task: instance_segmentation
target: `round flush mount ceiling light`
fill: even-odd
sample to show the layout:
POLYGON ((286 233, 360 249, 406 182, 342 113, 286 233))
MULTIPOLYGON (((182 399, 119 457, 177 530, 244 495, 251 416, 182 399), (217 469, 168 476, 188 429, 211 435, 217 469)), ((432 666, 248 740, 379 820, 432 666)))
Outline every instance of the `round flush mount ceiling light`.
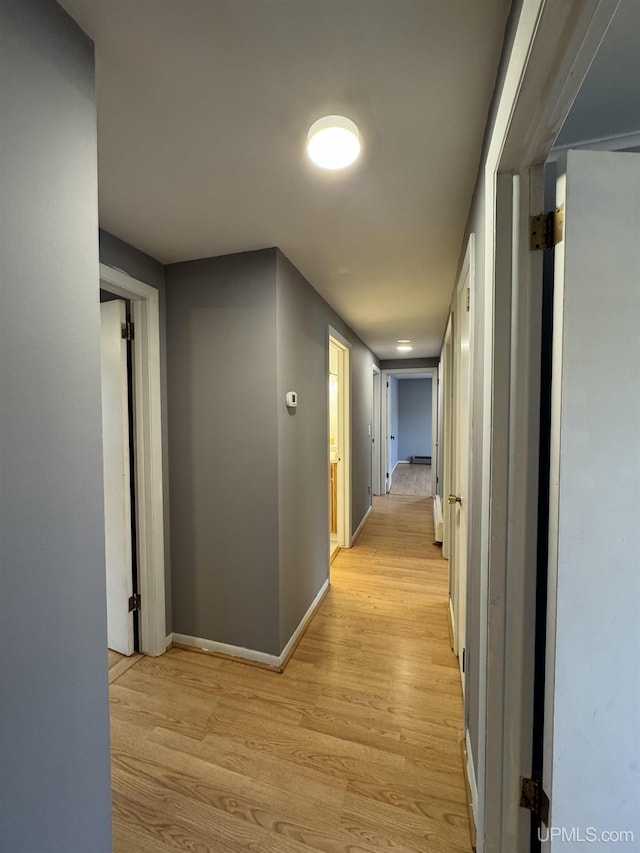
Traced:
POLYGON ((396 349, 399 351, 404 352, 412 351, 413 347, 409 345, 404 344, 402 345, 398 345, 396 349))
POLYGON ((307 141, 307 151, 310 158, 319 167, 330 170, 337 170, 345 168, 352 164, 358 158, 361 147, 359 130, 355 123, 346 117, 333 115, 320 118, 310 128, 307 141))

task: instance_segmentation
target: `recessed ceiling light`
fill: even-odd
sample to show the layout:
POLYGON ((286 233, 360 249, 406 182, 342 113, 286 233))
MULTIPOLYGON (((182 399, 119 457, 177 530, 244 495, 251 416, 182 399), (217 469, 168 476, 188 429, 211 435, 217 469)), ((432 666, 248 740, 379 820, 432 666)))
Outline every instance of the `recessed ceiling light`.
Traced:
POLYGON ((398 345, 397 348, 398 351, 403 351, 401 352, 410 351, 414 348, 413 347, 409 345, 398 345))
POLYGON ((411 343, 410 339, 400 339, 396 342, 399 344, 407 344, 411 343))
POLYGON ((359 129, 354 122, 345 117, 332 115, 323 117, 314 122, 309 131, 307 143, 307 151, 310 158, 314 163, 322 168, 330 170, 337 170, 345 168, 353 163, 358 157, 361 149, 359 129))

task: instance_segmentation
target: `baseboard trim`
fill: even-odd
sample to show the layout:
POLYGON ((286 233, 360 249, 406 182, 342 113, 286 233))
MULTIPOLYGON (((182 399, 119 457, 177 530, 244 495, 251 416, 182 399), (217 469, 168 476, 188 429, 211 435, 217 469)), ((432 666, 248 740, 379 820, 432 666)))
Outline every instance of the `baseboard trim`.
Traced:
POLYGON ((435 495, 433 501, 433 514, 434 520, 435 542, 440 544, 443 540, 443 520, 442 501, 440 495, 435 495))
POLYGON ((469 730, 468 729, 462 742, 461 741, 464 763, 465 778, 467 793, 467 798, 472 848, 475 852, 477 844, 477 820, 478 792, 470 740, 469 730))
POLYGON ((448 609, 449 617, 448 621, 450 644, 452 650, 455 654, 455 620, 453 610, 453 606, 451 597, 449 597, 449 605, 448 609))
POLYGON ((288 642, 279 657, 279 666, 284 669, 294 651, 321 603, 327 594, 330 586, 328 577, 324 582, 319 591, 288 642))
POLYGON ((169 650, 172 646, 174 642, 174 636, 173 632, 169 634, 168 634, 165 641, 165 651, 169 650))
POLYGON ((371 504, 367 510, 364 515, 361 521, 353 535, 351 539, 351 547, 353 547, 358 539, 372 511, 373 508, 371 504))
POLYGON ((329 589, 329 582, 327 578, 280 655, 272 655, 255 650, 173 632, 172 646, 215 655, 266 668, 276 672, 282 672, 314 615, 329 589))

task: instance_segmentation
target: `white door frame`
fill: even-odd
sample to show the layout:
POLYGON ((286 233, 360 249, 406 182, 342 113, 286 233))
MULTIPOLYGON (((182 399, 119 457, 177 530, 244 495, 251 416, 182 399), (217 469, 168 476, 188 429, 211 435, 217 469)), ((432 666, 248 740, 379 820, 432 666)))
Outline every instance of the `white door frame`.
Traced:
POLYGON ((164 537, 160 358, 159 315, 159 294, 156 289, 102 263, 100 267, 100 286, 118 296, 130 300, 132 317, 135 328, 135 344, 133 348, 133 363, 136 497, 138 561, 138 575, 142 606, 140 613, 140 652, 156 656, 166 652, 164 537))
POLYGON ((471 474, 473 467, 472 447, 473 373, 474 368, 473 349, 473 307, 475 300, 475 232, 468 237, 467 247, 454 294, 454 322, 452 388, 453 394, 452 455, 451 485, 454 494, 462 499, 462 505, 449 505, 451 511, 449 515, 451 538, 450 577, 453 581, 453 587, 450 591, 450 610, 454 615, 452 622, 455 654, 459 657, 463 695, 465 691, 464 652, 466 641, 467 591, 468 563, 470 552, 469 536, 471 529, 470 520, 473 509, 471 498, 471 474), (463 324, 460 316, 464 312, 469 313, 468 326, 468 371, 466 387, 462 387, 461 372, 462 359, 460 335, 463 324), (467 452, 466 471, 462 467, 459 449, 466 442, 467 452), (454 530, 459 531, 460 523, 453 520, 463 512, 465 530, 454 535, 454 530), (462 402, 466 398, 467 406, 467 423, 462 422, 462 402))
POLYGON ((381 369, 376 365, 372 365, 373 378, 372 405, 372 495, 378 496, 382 493, 381 474, 382 431, 381 428, 381 369))
MULTIPOLYGON (((392 475, 390 468, 391 451, 390 446, 390 423, 391 413, 388 401, 388 391, 387 382, 391 376, 402 376, 417 375, 432 379, 432 441, 431 454, 433 463, 435 448, 435 438, 437 426, 437 367, 424 367, 422 368, 386 368, 381 371, 381 454, 380 477, 381 492, 386 493, 386 472, 389 471, 389 481, 388 488, 391 489, 392 475)), ((435 495, 435 477, 432 477, 432 495, 435 495)))
POLYGON ((528 251, 528 214, 542 212, 542 167, 618 5, 618 0, 523 0, 501 91, 482 178, 484 185, 484 322, 482 447, 482 499, 480 503, 480 673, 478 769, 478 799, 474 810, 478 832, 478 853, 524 852, 529 850, 529 814, 519 807, 519 779, 531 773, 531 700, 533 689, 533 624, 535 594, 531 584, 534 534, 537 526, 537 500, 527 504, 537 482, 539 376, 541 257, 528 251), (504 299, 511 308, 508 317, 504 299))
MULTIPOLYGON (((350 374, 350 354, 351 346, 350 342, 331 326, 329 325, 327 343, 327 365, 329 342, 333 342, 338 348, 342 355, 339 361, 338 383, 339 409, 339 421, 341 462, 337 467, 338 481, 338 494, 337 543, 340 548, 350 548, 352 543, 351 472, 351 424, 350 403, 351 397, 350 374)), ((329 409, 326 416, 329 418, 329 409)))
MULTIPOLYGON (((452 508, 447 498, 451 492, 454 460, 454 414, 453 381, 454 355, 453 351, 454 329, 454 316, 452 312, 449 316, 445 333, 440 363, 441 371, 442 395, 443 407, 442 416, 443 464, 442 481, 443 521, 443 532, 442 555, 445 559, 449 559, 451 555, 451 522, 452 508)), ((450 565, 450 575, 449 588, 450 594, 453 585, 450 565)))

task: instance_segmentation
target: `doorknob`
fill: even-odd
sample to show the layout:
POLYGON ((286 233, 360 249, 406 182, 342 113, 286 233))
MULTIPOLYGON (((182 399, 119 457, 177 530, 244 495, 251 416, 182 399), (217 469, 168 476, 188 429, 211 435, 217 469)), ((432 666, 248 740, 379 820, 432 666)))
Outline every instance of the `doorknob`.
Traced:
POLYGON ((462 500, 460 496, 455 496, 457 495, 450 494, 448 499, 449 503, 449 504, 462 503, 462 500))

